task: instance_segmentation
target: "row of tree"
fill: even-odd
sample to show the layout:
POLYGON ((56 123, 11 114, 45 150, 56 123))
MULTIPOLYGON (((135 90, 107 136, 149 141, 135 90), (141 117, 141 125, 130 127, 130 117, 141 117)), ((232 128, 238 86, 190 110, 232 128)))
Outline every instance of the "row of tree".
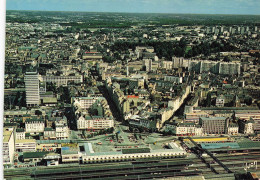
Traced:
POLYGON ((230 43, 225 41, 219 42, 215 41, 211 43, 207 42, 202 42, 192 47, 188 50, 187 43, 187 42, 184 37, 179 41, 170 42, 154 41, 144 41, 140 42, 126 41, 118 41, 114 43, 111 47, 111 51, 115 52, 114 57, 106 56, 102 59, 106 62, 113 62, 117 59, 121 59, 119 56, 120 53, 124 53, 128 54, 129 53, 128 49, 136 50, 134 49, 138 46, 151 46, 154 48, 155 52, 159 58, 165 57, 167 60, 171 60, 172 56, 183 57, 191 58, 196 56, 202 54, 205 56, 209 56, 212 53, 225 52, 234 51, 238 49, 230 43))

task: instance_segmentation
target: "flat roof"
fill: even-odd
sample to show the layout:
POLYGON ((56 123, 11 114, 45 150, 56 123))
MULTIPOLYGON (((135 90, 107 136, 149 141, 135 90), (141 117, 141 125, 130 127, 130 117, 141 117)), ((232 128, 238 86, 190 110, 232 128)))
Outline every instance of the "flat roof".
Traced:
POLYGON ((258 141, 249 141, 247 142, 238 142, 238 143, 241 149, 242 148, 259 148, 260 150, 260 142, 258 141))
POLYGON ((57 103, 57 98, 55 97, 44 97, 43 99, 43 103, 57 103))
MULTIPOLYGON (((230 149, 235 150, 243 150, 256 149, 260 149, 260 142, 248 141, 243 141, 245 142, 240 142, 236 143, 238 144, 238 148, 237 146, 229 147, 227 145, 227 147, 215 148, 210 149, 208 150, 212 152, 223 151, 229 151, 230 149)), ((222 144, 224 143, 220 143, 218 144, 222 144)))
POLYGON ((211 149, 226 148, 233 148, 231 149, 236 148, 240 148, 239 144, 235 142, 228 142, 224 143, 201 143, 201 147, 204 149, 211 149))
POLYGON ((16 140, 15 144, 16 143, 36 143, 36 140, 34 139, 19 139, 21 140, 16 140))
POLYGON ((64 144, 65 143, 61 144, 62 148, 61 146, 61 153, 62 155, 67 154, 78 154, 79 150, 79 147, 77 143, 68 143, 64 144))
POLYGON ((84 150, 86 153, 86 154, 90 155, 88 154, 94 153, 93 148, 91 143, 84 143, 84 150))
POLYGON ((49 153, 50 152, 24 152, 23 154, 23 158, 41 158, 45 155, 49 153))
POLYGON ((122 149, 122 153, 124 154, 128 154, 143 153, 150 153, 150 151, 151 153, 150 148, 136 148, 132 149, 122 149))
POLYGON ((259 110, 259 108, 257 107, 196 107, 193 109, 198 110, 239 110, 243 111, 244 110, 259 110))
POLYGON ((228 118, 224 117, 200 117, 200 119, 205 120, 225 120, 228 118))
MULTIPOLYGON (((196 142, 212 142, 216 141, 214 142, 219 141, 226 141, 229 139, 227 137, 223 137, 219 138, 220 137, 212 138, 203 137, 199 137, 197 138, 191 138, 196 142)), ((188 139, 184 139, 184 141, 190 141, 188 139)))

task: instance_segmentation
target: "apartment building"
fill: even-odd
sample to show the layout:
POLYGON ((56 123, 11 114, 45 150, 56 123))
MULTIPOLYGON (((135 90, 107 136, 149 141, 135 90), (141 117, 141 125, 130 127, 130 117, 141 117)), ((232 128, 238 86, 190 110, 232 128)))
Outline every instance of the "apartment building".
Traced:
POLYGON ((31 119, 26 119, 25 124, 25 128, 27 133, 35 133, 44 132, 44 128, 45 126, 44 121, 43 119, 33 118, 29 118, 31 119))
POLYGON ((81 116, 77 121, 77 128, 81 130, 86 129, 104 129, 114 127, 114 120, 107 117, 97 116, 87 116, 85 117, 81 116))
POLYGON ((4 128, 3 137, 3 164, 12 164, 14 159, 15 146, 14 141, 14 135, 13 128, 4 128))
POLYGON ((18 140, 25 139, 25 133, 24 129, 16 129, 16 133, 15 136, 16 138, 14 139, 18 140))
POLYGON ((15 150, 18 152, 35 152, 36 150, 36 140, 34 139, 22 139, 20 140, 16 140, 15 145, 15 150))
POLYGON ((228 119, 225 117, 201 117, 200 119, 200 123, 202 126, 204 135, 205 134, 225 134, 227 130, 228 119))
POLYGON ((59 76, 49 75, 45 75, 47 76, 43 76, 43 81, 46 82, 51 83, 49 82, 54 83, 58 86, 65 85, 69 84, 68 83, 68 82, 81 83, 83 82, 83 77, 82 75, 74 76, 59 76))

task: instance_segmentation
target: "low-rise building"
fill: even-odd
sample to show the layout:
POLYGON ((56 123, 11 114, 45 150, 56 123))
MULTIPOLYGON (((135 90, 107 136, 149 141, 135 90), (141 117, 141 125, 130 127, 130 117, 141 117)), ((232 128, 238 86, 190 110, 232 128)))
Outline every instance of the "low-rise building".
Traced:
POLYGON ((15 134, 16 140, 26 139, 25 138, 25 133, 24 129, 20 128, 22 129, 17 128, 19 129, 16 129, 16 136, 15 134))
POLYGON ((23 154, 23 158, 24 162, 31 162, 36 163, 41 162, 46 154, 48 154, 48 152, 24 152, 23 154))
POLYGON ((194 124, 196 123, 179 123, 181 124, 177 124, 175 128, 175 132, 176 136, 201 136, 203 134, 203 130, 201 126, 199 125, 194 124))
POLYGON ((103 57, 102 53, 94 52, 86 52, 82 57, 82 59, 89 60, 103 59, 101 58, 103 57))
POLYGON ((78 144, 72 143, 68 144, 62 144, 61 151, 62 164, 63 163, 78 163, 79 161, 79 149, 78 144))
POLYGON ((157 130, 159 129, 159 125, 158 121, 154 118, 152 118, 152 116, 145 117, 141 117, 137 115, 133 115, 133 117, 132 115, 128 121, 130 126, 144 129, 147 130, 153 130, 151 131, 157 130))
POLYGON ((170 76, 165 76, 164 79, 164 81, 168 81, 176 83, 178 83, 178 84, 183 82, 183 78, 182 77, 170 76))
POLYGON ((100 102, 105 101, 105 98, 103 97, 73 97, 72 100, 73 105, 78 108, 83 109, 87 109, 91 108, 92 105, 97 102, 98 104, 98 102, 102 103, 100 102))
POLYGON ((237 135, 239 130, 239 128, 237 124, 230 124, 228 127, 227 133, 230 135, 237 135))
POLYGON ((216 99, 216 106, 219 107, 224 107, 225 99, 225 97, 223 96, 218 96, 216 99))
POLYGON ((77 121, 77 127, 79 130, 88 129, 104 129, 114 127, 114 120, 110 118, 101 116, 87 116, 85 117, 81 116, 77 121))
POLYGON ((251 120, 251 119, 253 120, 255 124, 254 125, 254 130, 256 131, 260 131, 260 110, 246 110, 242 111, 243 110, 239 111, 235 111, 235 117, 240 119, 243 120, 243 119, 246 120, 251 120))
POLYGON ((54 129, 52 128, 44 128, 44 139, 56 139, 56 133, 54 129))
POLYGON ((64 116, 64 118, 60 120, 55 122, 55 127, 56 139, 67 139, 69 136, 69 129, 67 124, 67 120, 64 116))
POLYGON ((25 124, 25 128, 27 133, 35 133, 44 132, 44 126, 45 128, 44 121, 42 118, 38 118, 32 117, 34 118, 26 119, 25 124))
POLYGON ((239 120, 238 122, 239 128, 239 132, 245 134, 253 134, 254 132, 254 122, 255 124, 254 120, 239 120))
POLYGON ((16 140, 15 145, 15 150, 18 152, 32 152, 36 151, 36 140, 34 139, 22 139, 20 140, 16 140))

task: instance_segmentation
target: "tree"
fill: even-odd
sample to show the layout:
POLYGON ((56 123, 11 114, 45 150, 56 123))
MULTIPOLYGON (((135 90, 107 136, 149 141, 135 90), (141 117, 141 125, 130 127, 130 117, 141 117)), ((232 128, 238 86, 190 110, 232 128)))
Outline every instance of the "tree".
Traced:
POLYGON ((110 56, 104 56, 103 59, 103 61, 109 63, 113 63, 116 59, 110 56))
POLYGON ((55 84, 51 82, 49 84, 47 81, 46 86, 47 91, 51 91, 55 93, 57 93, 57 89, 55 84))
POLYGON ((106 131, 109 133, 113 133, 114 129, 113 127, 110 128, 106 131))
POLYGON ((35 115, 39 116, 43 114, 42 113, 40 110, 36 110, 35 113, 35 115))
POLYGON ((223 60, 225 62, 230 62, 231 61, 230 58, 231 57, 225 56, 223 60))
POLYGON ((76 62, 76 60, 74 59, 70 62, 75 64, 76 62))
POLYGON ((187 42, 186 42, 185 38, 181 38, 180 43, 179 41, 179 46, 183 49, 187 48, 186 47, 187 42))
POLYGON ((193 50, 191 48, 185 55, 185 57, 189 58, 193 57, 193 50))
POLYGON ((120 55, 119 52, 115 52, 114 55, 115 59, 119 60, 123 60, 122 59, 120 55))
POLYGON ((209 107, 211 106, 211 93, 210 91, 207 95, 207 97, 206 104, 207 102, 206 106, 209 107))

